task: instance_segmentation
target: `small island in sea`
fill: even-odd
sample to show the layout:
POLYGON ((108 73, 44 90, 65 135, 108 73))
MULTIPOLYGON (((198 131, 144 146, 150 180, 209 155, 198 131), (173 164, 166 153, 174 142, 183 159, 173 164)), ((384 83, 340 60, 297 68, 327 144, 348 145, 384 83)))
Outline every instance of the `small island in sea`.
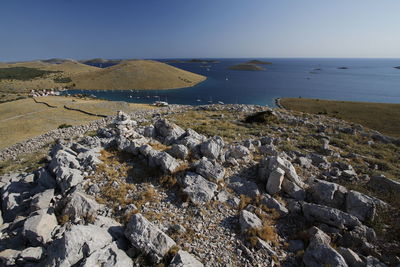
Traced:
POLYGON ((219 61, 218 60, 208 59, 195 59, 185 60, 175 59, 171 59, 173 60, 169 60, 165 63, 204 63, 202 64, 209 63, 219 63, 219 61))
POLYGON ((251 60, 244 63, 240 63, 229 67, 230 70, 234 70, 251 71, 262 71, 266 69, 257 65, 270 65, 273 63, 264 61, 256 60, 251 60))
POLYGON ((393 68, 400 69, 400 66, 397 66, 393 68))

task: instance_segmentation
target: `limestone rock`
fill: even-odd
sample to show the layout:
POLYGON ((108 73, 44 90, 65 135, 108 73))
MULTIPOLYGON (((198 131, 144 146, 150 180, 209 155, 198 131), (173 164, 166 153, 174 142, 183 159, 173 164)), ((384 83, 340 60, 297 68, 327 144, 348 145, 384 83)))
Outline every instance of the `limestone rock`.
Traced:
POLYGON ((252 155, 249 149, 242 145, 235 145, 231 147, 230 147, 228 151, 226 152, 225 157, 227 160, 231 158, 236 160, 239 161, 248 162, 252 157, 252 155))
POLYGON ((275 209, 277 211, 282 215, 286 215, 289 213, 287 208, 277 200, 271 196, 267 194, 264 194, 262 200, 261 198, 260 204, 264 205, 269 208, 271 209, 275 209))
POLYGON ((163 143, 167 144, 167 145, 171 144, 182 136, 184 135, 185 131, 174 123, 172 123, 165 119, 161 119, 157 121, 156 121, 154 125, 156 131, 156 135, 162 138, 163 143))
POLYGON ((65 199, 65 206, 61 214, 68 216, 70 220, 81 219, 90 220, 96 217, 97 210, 101 207, 94 199, 80 191, 76 191, 71 194, 65 199))
POLYGON ((333 266, 342 267, 346 267, 348 266, 345 261, 343 257, 330 246, 330 237, 323 232, 319 229, 315 227, 310 229, 311 237, 310 243, 303 257, 303 264, 308 267, 333 266))
POLYGON ((311 187, 311 192, 313 199, 316 203, 340 209, 344 206, 345 198, 347 192, 346 188, 337 184, 321 180, 316 179, 314 183, 311 187))
POLYGON ((95 251, 88 257, 85 259, 81 266, 84 267, 100 266, 115 267, 126 267, 133 266, 133 263, 130 257, 122 250, 118 248, 115 242, 114 242, 104 247, 95 251))
POLYGON ((189 152, 186 146, 181 144, 173 144, 171 148, 168 152, 171 155, 176 158, 184 160, 189 154, 189 152))
POLYGON ((365 265, 364 261, 360 258, 360 256, 355 253, 355 252, 348 248, 339 247, 337 250, 339 254, 343 255, 342 256, 345 260, 349 267, 364 267, 365 265))
POLYGON ((292 198, 296 200, 304 200, 306 196, 306 194, 305 190, 299 187, 298 185, 291 181, 287 179, 284 179, 282 183, 282 191, 289 195, 292 198))
POLYGON ((54 196, 54 189, 49 189, 47 190, 42 192, 35 195, 32 199, 31 203, 31 207, 32 211, 49 208, 50 206, 50 204, 54 196))
POLYGON ((260 192, 258 185, 254 182, 243 177, 238 176, 234 176, 229 179, 229 182, 228 187, 233 189, 238 195, 245 195, 254 198, 261 193, 260 192))
POLYGON ((347 228, 352 229, 357 226, 361 226, 361 222, 354 216, 334 208, 329 207, 320 205, 307 203, 303 203, 302 207, 305 218, 309 221, 316 221, 324 223, 335 227, 341 229, 347 228))
POLYGON ((172 156, 165 152, 160 152, 156 155, 155 160, 156 164, 160 166, 163 171, 167 173, 171 173, 175 171, 180 165, 180 163, 174 158, 172 156))
POLYGON ((277 168, 281 168, 285 173, 285 178, 286 178, 298 185, 298 186, 303 188, 304 184, 298 176, 294 167, 289 161, 280 157, 274 156, 273 156, 269 158, 269 170, 276 170, 277 168))
POLYGON ((274 194, 280 191, 281 190, 281 186, 284 178, 285 172, 279 167, 274 170, 270 172, 268 180, 266 186, 266 191, 270 194, 274 194))
POLYGON ((217 136, 214 137, 207 141, 202 143, 200 146, 200 150, 203 156, 204 156, 210 159, 218 159, 221 154, 222 150, 224 146, 224 143, 221 137, 217 136))
POLYGON ((244 233, 251 229, 256 229, 262 227, 262 221, 254 214, 246 210, 242 210, 239 217, 240 229, 241 227, 241 232, 244 233))
POLYGON ((218 187, 215 183, 210 182, 200 175, 193 173, 188 173, 183 179, 182 183, 184 187, 183 192, 188 195, 191 202, 195 204, 203 204, 210 201, 214 197, 214 193, 218 187))
POLYGON ((177 254, 174 257, 168 267, 203 267, 204 265, 193 256, 189 253, 183 250, 179 250, 177 254))
POLYGON ((196 167, 196 172, 209 180, 213 182, 218 182, 224 179, 225 171, 224 169, 221 165, 216 162, 214 163, 208 160, 207 158, 203 157, 199 162, 196 167))
POLYGON ((356 191, 350 190, 346 197, 346 211, 350 214, 354 215, 355 216, 360 220, 365 222, 366 221, 373 221, 376 211, 374 200, 368 196, 364 194, 360 193, 356 191))
POLYGON ((52 209, 42 209, 31 214, 29 218, 25 222, 23 228, 23 234, 29 241, 33 245, 42 245, 52 240, 52 235, 51 237, 52 232, 57 225, 57 220, 52 209))
POLYGON ((19 258, 23 259, 25 261, 31 261, 36 262, 40 261, 44 254, 44 249, 41 247, 29 247, 25 249, 19 254, 19 258))
POLYGON ((126 226, 125 235, 132 245, 144 253, 149 255, 153 262, 159 262, 165 255, 175 244, 173 240, 150 222, 140 214, 134 214, 126 226))
POLYGON ((45 266, 71 266, 86 258, 94 252, 104 247, 112 242, 112 237, 107 230, 90 224, 88 225, 72 225, 70 229, 65 232, 63 237, 54 241, 50 246, 47 251, 49 253, 45 266))

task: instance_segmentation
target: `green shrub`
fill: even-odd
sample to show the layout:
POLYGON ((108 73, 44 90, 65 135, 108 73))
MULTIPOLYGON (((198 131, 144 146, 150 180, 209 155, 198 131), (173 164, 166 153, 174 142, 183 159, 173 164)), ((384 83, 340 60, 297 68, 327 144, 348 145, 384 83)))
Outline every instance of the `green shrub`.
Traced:
POLYGON ((54 82, 59 83, 70 83, 72 81, 70 77, 58 77, 54 79, 53 78, 54 82))
POLYGON ((42 77, 48 74, 60 72, 61 71, 52 71, 42 70, 34 68, 22 67, 11 67, 9 68, 0 68, 0 80, 6 79, 19 80, 30 80, 38 77, 42 77))
POLYGON ((66 124, 62 124, 58 126, 58 129, 60 129, 72 127, 72 125, 66 124))

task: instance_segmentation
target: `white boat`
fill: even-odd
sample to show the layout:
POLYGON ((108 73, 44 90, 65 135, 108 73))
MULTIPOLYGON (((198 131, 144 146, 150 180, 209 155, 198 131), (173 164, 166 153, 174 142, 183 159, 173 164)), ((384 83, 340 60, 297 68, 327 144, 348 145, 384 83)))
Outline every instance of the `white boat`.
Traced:
POLYGON ((195 101, 200 102, 201 102, 201 99, 198 99, 195 101))
POLYGON ((132 98, 131 94, 129 97, 130 98, 132 98))
POLYGON ((218 105, 219 104, 223 105, 225 103, 221 101, 218 101, 218 105))
POLYGON ((152 104, 155 106, 162 107, 168 106, 168 103, 164 101, 156 101, 152 104))
POLYGON ((228 80, 228 78, 227 76, 225 80, 228 80))

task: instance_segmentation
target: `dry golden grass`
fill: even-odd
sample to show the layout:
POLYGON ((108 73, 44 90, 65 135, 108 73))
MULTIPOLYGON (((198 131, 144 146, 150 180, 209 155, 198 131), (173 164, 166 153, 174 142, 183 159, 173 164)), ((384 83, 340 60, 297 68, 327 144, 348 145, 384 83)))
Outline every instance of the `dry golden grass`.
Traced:
POLYGON ((150 60, 127 60, 129 61, 124 61, 119 64, 92 72, 87 72, 71 75, 71 78, 76 88, 83 89, 104 90, 117 89, 115 90, 134 89, 173 89, 193 86, 205 80, 206 77, 173 67, 167 64, 150 60))
POLYGON ((50 108, 43 104, 35 103, 31 98, 4 103, 0 104, 0 149, 22 141, 45 133, 51 130, 56 129, 62 124, 66 124, 74 126, 84 124, 94 120, 100 119, 100 117, 91 116, 75 111, 70 111, 63 108, 64 104, 69 107, 78 108, 99 114, 110 115, 115 115, 117 110, 122 110, 126 112, 131 112, 138 109, 143 109, 152 108, 152 106, 140 104, 130 104, 123 102, 116 102, 96 100, 85 100, 69 97, 51 96, 53 97, 41 97, 36 100, 45 102, 58 108, 50 108))
POLYGON ((295 98, 285 98, 281 100, 281 104, 287 108, 292 110, 316 114, 322 114, 342 119, 354 123, 360 124, 388 135, 396 137, 400 137, 400 104, 374 103, 342 101, 337 101, 313 99, 295 98))

